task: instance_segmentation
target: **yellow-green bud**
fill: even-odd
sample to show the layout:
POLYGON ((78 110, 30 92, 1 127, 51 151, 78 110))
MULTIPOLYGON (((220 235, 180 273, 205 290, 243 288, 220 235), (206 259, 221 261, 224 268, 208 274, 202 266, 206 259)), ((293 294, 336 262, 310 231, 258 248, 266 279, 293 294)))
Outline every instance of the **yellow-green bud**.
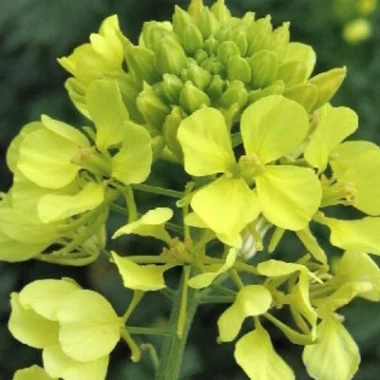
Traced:
POLYGON ((251 81, 251 68, 247 60, 238 56, 233 56, 235 57, 230 58, 227 68, 228 75, 228 79, 231 81, 235 80, 239 80, 248 85, 251 81))
POLYGON ((248 93, 245 86, 243 82, 237 80, 233 80, 229 85, 227 89, 223 94, 219 100, 220 106, 227 109, 231 106, 236 103, 242 108, 246 103, 248 99, 248 93))
POLYGON ((157 59, 157 65, 158 69, 162 74, 167 73, 178 75, 180 75, 181 70, 186 64, 187 59, 185 53, 180 45, 170 36, 164 38, 160 41, 156 59, 157 59))
POLYGON ((161 129, 166 116, 170 111, 170 109, 153 90, 151 86, 145 84, 144 89, 139 95, 136 100, 137 106, 140 112, 143 116, 146 122, 158 129, 161 129))
POLYGON ((206 93, 205 93, 194 85, 191 81, 187 81, 184 87, 181 92, 179 102, 181 106, 185 111, 187 113, 192 113, 203 106, 209 106, 211 103, 209 98, 206 93))
POLYGON ((197 25, 204 39, 206 39, 215 34, 219 27, 219 23, 213 13, 212 14, 208 7, 204 7, 199 18, 197 22, 197 25))
POLYGON ((304 82, 307 79, 309 70, 308 66, 305 62, 299 61, 290 61, 281 66, 278 71, 278 79, 283 80, 286 85, 290 87, 304 82))
POLYGON ((234 42, 230 41, 225 41, 220 44, 220 45, 217 52, 217 57, 220 62, 227 66, 228 62, 230 58, 237 55, 240 56, 240 51, 236 44, 234 42))
POLYGON ((136 100, 142 88, 140 88, 140 84, 136 84, 136 82, 131 79, 129 73, 121 78, 118 78, 117 82, 124 102, 128 110, 129 116, 130 114, 131 119, 138 123, 143 123, 144 119, 137 107, 136 100))
POLYGON ((285 89, 285 85, 283 81, 279 80, 277 80, 274 82, 269 86, 263 89, 260 89, 249 92, 248 103, 249 104, 251 104, 260 99, 270 95, 281 95, 283 94, 285 89))
POLYGON ((145 22, 143 26, 142 39, 146 47, 150 49, 155 51, 156 48, 161 40, 165 37, 171 35, 171 27, 170 23, 151 21, 149 22, 145 22))
POLYGON ((241 55, 244 56, 245 56, 246 52, 247 52, 248 44, 246 33, 244 30, 239 30, 233 33, 232 32, 231 38, 235 43, 239 50, 241 55))
POLYGON ((317 109, 319 108, 331 99, 340 87, 344 80, 347 72, 346 67, 336 68, 312 77, 308 82, 318 87, 318 100, 312 109, 317 109))
POLYGON ((164 95, 171 104, 175 104, 178 102, 180 93, 183 87, 183 83, 180 78, 175 75, 171 74, 164 74, 163 77, 162 88, 164 95))
POLYGON ((183 153, 180 145, 177 138, 177 134, 178 128, 183 119, 183 114, 180 107, 174 107, 171 112, 166 118, 163 127, 163 135, 165 139, 167 145, 169 149, 173 154, 177 158, 182 161, 183 153))
POLYGON ((263 50, 256 53, 248 60, 251 68, 251 81, 252 85, 256 88, 260 88, 265 87, 269 85, 277 78, 278 66, 278 60, 273 52, 267 50, 263 50))
POLYGON ((204 0, 191 0, 191 2, 188 9, 188 12, 193 19, 194 20, 198 20, 204 8, 203 1, 204 0))
POLYGON ((219 23, 222 25, 226 24, 231 18, 231 14, 229 10, 226 6, 224 0, 217 0, 211 7, 211 11, 215 16, 219 23))
POLYGON ((207 91, 208 94, 212 100, 214 102, 220 98, 224 91, 226 87, 226 82, 222 79, 220 75, 214 75, 208 88, 207 91))
POLYGON ((125 57, 127 64, 129 70, 138 81, 144 80, 150 84, 155 82, 160 78, 156 69, 156 61, 154 53, 152 51, 140 46, 135 46, 125 37, 120 33, 120 38, 123 44, 124 51, 125 57))
POLYGON ((272 34, 271 43, 272 44, 271 49, 272 50, 276 53, 276 56, 280 59, 284 57, 286 50, 287 45, 289 42, 290 38, 290 34, 289 30, 290 24, 289 22, 284 22, 283 25, 275 29, 272 34))
POLYGON ((200 64, 205 61, 208 57, 208 55, 204 50, 200 49, 199 50, 198 49, 194 55, 194 58, 198 64, 200 64))
POLYGON ((175 11, 173 15, 173 30, 183 41, 183 38, 184 32, 187 27, 193 23, 193 22, 189 14, 181 8, 180 7, 176 5, 175 7, 175 11))
POLYGON ((367 39, 371 36, 372 30, 371 23, 370 25, 369 21, 363 18, 359 18, 352 21, 345 26, 343 32, 343 36, 346 41, 351 44, 357 44, 367 39))
POLYGON ((284 96, 299 103, 305 108, 307 112, 311 112, 317 100, 318 96, 318 87, 310 83, 303 83, 298 85, 297 85, 285 90, 284 96))
POLYGON ((221 74, 225 72, 225 68, 224 66, 218 59, 214 58, 209 58, 202 62, 201 67, 212 74, 221 74))
POLYGON ((255 53, 263 49, 268 48, 272 31, 271 17, 269 15, 264 18, 260 19, 256 21, 247 29, 248 43, 247 55, 251 56, 255 53))
POLYGON ((211 37, 204 42, 203 47, 203 48, 209 56, 215 55, 217 51, 219 44, 217 40, 215 38, 211 37))
POLYGON ((152 138, 152 148, 153 160, 155 160, 159 158, 161 154, 165 147, 166 143, 165 138, 162 136, 154 136, 156 137, 152 138))
POLYGON ((193 24, 189 24, 191 25, 186 26, 183 33, 182 44, 185 50, 188 54, 193 54, 198 50, 202 48, 203 44, 203 38, 201 33, 197 27, 193 24))
POLYGON ((189 65, 189 67, 186 71, 186 80, 189 80, 202 90, 204 90, 209 84, 211 80, 211 76, 209 72, 198 66, 198 65, 194 63, 189 65))

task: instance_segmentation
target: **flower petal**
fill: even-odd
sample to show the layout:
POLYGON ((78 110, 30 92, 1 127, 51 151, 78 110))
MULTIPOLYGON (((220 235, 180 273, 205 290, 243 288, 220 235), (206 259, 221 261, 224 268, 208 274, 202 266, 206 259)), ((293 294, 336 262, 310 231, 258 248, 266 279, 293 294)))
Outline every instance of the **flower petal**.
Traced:
POLYGON ((256 195, 246 184, 243 179, 237 178, 228 178, 222 175, 222 177, 198 191, 192 198, 191 205, 195 212, 208 226, 218 234, 229 236, 235 236, 240 233, 243 228, 257 217, 260 212, 260 206, 256 195))
POLYGON ((197 289, 201 289, 207 287, 221 274, 225 272, 231 268, 234 264, 236 259, 237 253, 236 249, 232 248, 227 255, 226 259, 224 264, 216 267, 215 269, 210 271, 209 267, 206 267, 206 272, 195 276, 189 279, 188 286, 197 289))
POLYGON ((74 360, 82 362, 92 361, 103 357, 107 355, 113 350, 120 338, 120 330, 122 326, 122 320, 117 315, 110 303, 101 295, 93 291, 80 289, 70 293, 61 301, 57 312, 57 316, 60 326, 59 339, 63 352, 74 360))
POLYGON ((33 310, 42 317, 52 321, 57 321, 57 317, 56 314, 61 300, 70 293, 80 288, 73 281, 67 280, 45 279, 43 280, 37 280, 25 286, 19 294, 19 301, 23 308, 33 310))
POLYGON ((348 380, 352 378, 358 369, 360 358, 359 350, 356 344, 350 335, 344 327, 338 320, 331 316, 321 322, 317 328, 317 335, 318 343, 304 347, 303 360, 309 374, 313 379, 330 380, 348 380))
POLYGON ((14 375, 13 380, 53 380, 53 378, 48 375, 44 369, 36 365, 33 365, 33 366, 16 371, 14 375))
POLYGON ((299 230, 304 228, 309 222, 318 209, 321 201, 322 192, 320 183, 317 177, 311 169, 291 166, 274 166, 270 165, 265 168, 264 172, 256 177, 256 182, 258 195, 263 211, 264 216, 275 225, 285 229, 294 230, 299 230))
POLYGON ((195 112, 181 123, 179 127, 177 136, 183 150, 185 169, 187 173, 197 176, 203 176, 227 171, 231 166, 235 164, 235 160, 230 139, 225 120, 221 112, 212 108, 204 108, 195 112))
POLYGON ((354 111, 346 107, 333 107, 329 104, 326 104, 320 111, 320 119, 313 134, 312 133, 311 139, 307 145, 305 151, 304 156, 307 162, 321 172, 325 170, 329 159, 330 154, 342 141, 356 130, 358 126, 358 116, 354 111))
POLYGON ((171 266, 163 265, 139 265, 125 257, 118 256, 115 252, 112 252, 113 259, 123 280, 124 286, 129 289, 147 291, 154 291, 162 289, 166 287, 163 275, 165 271, 171 268, 171 266))
POLYGON ((102 203, 104 199, 104 192, 102 184, 92 183, 88 183, 81 191, 74 195, 59 195, 49 194, 42 197, 38 204, 38 213, 39 217, 43 223, 48 223, 64 219, 94 209, 102 203))
POLYGON ((218 320, 219 337, 222 342, 232 342, 237 336, 245 319, 249 316, 257 316, 263 314, 270 308, 272 301, 271 293, 263 285, 249 285, 242 288, 237 295, 235 302, 227 309, 223 313, 218 320))
POLYGON ((306 136, 309 125, 308 116, 304 108, 299 104, 280 95, 271 95, 259 100, 247 108, 244 112, 241 118, 241 132, 246 153, 249 155, 257 155, 264 164, 275 160, 283 156, 292 152, 303 140, 306 136))
POLYGON ((19 295, 16 293, 11 293, 11 304, 12 310, 8 325, 9 330, 14 337, 21 342, 32 347, 41 349, 57 342, 58 340, 58 336, 59 326, 57 322, 51 321, 46 319, 32 310, 28 310, 22 306, 19 300, 19 295))
POLYGON ((173 215, 173 211, 169 208, 164 208, 160 207, 149 211, 145 214, 138 220, 134 222, 128 224, 118 229, 111 238, 116 238, 124 234, 136 234, 142 236, 151 236, 164 241, 168 242, 172 239, 165 229, 165 224, 173 215))
POLYGON ((152 162, 152 151, 151 138, 148 132, 141 126, 128 121, 124 126, 125 130, 121 149, 112 159, 112 172, 111 176, 119 180, 125 184, 137 184, 145 181, 150 174, 152 162))
POLYGON ((93 121, 94 121, 97 133, 96 140, 96 144, 100 151, 103 151, 109 147, 118 143, 122 140, 124 131, 124 123, 129 119, 129 115, 127 109, 124 105, 120 91, 115 80, 97 80, 90 84, 87 91, 86 98, 87 109, 93 121))
POLYGON ((251 380, 291 380, 295 379, 293 372, 283 359, 276 353, 272 345, 270 337, 266 330, 261 327, 245 335, 237 342, 234 354, 236 360, 251 380))
POLYGON ((43 361, 46 371, 52 376, 62 378, 66 380, 77 380, 81 379, 102 380, 106 378, 107 369, 109 361, 109 357, 108 355, 94 361, 82 362, 77 361, 67 356, 62 350, 58 344, 52 345, 44 349, 43 354, 43 361))

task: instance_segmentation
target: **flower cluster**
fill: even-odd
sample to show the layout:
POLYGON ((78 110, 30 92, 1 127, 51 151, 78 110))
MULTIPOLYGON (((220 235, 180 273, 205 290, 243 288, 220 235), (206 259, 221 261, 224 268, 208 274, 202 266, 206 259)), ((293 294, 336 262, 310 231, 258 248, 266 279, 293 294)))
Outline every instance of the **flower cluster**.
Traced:
POLYGON ((235 19, 221 0, 209 8, 199 0, 192 0, 187 12, 176 6, 172 22, 146 22, 136 46, 121 33, 116 15, 104 20, 98 33, 90 35, 90 43, 79 46, 71 55, 58 61, 73 76, 66 81, 67 92, 78 110, 89 120, 89 125, 79 129, 47 116, 25 126, 8 148, 7 163, 14 176, 13 186, 0 202, 0 259, 13 262, 35 259, 63 265, 88 265, 104 254, 121 276, 124 286, 133 291, 133 299, 121 318, 104 297, 94 291, 84 290, 71 280, 38 280, 13 295, 9 329, 17 340, 43 351, 44 369, 34 366, 17 372, 14 379, 84 378, 105 379, 109 355, 121 337, 129 345, 134 362, 140 359, 140 349, 130 336, 137 334, 170 336, 163 348, 156 379, 177 378, 183 348, 196 308, 205 303, 227 303, 226 309, 218 319, 219 342, 235 342, 234 358, 250 379, 294 379, 294 373, 272 346, 269 324, 280 330, 292 343, 304 346, 302 359, 311 378, 324 380, 351 379, 360 365, 359 349, 345 327, 339 309, 358 297, 373 301, 380 301, 380 271, 370 255, 380 255, 380 147, 368 141, 345 140, 358 129, 358 117, 350 107, 334 107, 329 102, 345 78, 345 68, 337 68, 311 77, 316 58, 311 46, 289 40, 289 23, 273 29, 269 17, 255 20, 253 12, 235 19), (163 245, 159 255, 128 255, 107 250, 105 227, 110 212, 123 213, 127 222, 112 233, 112 240, 130 234, 153 237, 163 245), (162 292, 174 301, 170 323, 164 329, 125 325, 136 308, 148 292, 162 292), (158 160, 170 165, 181 165, 188 181, 183 191, 153 186, 148 182, 158 160), (176 208, 164 206, 148 210, 135 202, 135 191, 154 193, 177 199, 176 208), (284 233, 295 235, 305 248, 287 261, 276 258, 284 233), (355 208, 364 216, 353 220, 335 218, 334 206, 355 208), (164 275, 174 267, 182 267, 182 276, 177 289, 168 288, 164 275), (313 232, 316 225, 329 231, 331 246, 323 249, 313 232), (254 327, 241 333, 243 321, 250 317, 254 327), (279 320, 278 309, 287 309, 291 318, 279 320), (332 267, 332 246, 342 251, 332 267))

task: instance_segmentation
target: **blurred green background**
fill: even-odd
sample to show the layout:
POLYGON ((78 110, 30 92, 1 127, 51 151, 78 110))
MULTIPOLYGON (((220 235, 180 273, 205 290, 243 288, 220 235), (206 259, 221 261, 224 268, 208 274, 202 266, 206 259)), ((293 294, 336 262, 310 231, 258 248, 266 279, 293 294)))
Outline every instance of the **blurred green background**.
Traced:
MULTIPOLYGON (((102 19, 111 14, 118 14, 123 32, 135 42, 143 22, 151 19, 162 20, 170 19, 175 3, 185 8, 189 2, 183 0, 0 0, 0 105, 1 191, 7 191, 13 181, 5 163, 5 149, 24 123, 39 118, 41 112, 80 126, 82 119, 70 102, 63 87, 66 74, 56 62, 56 58, 70 53, 75 46, 87 41, 90 33, 96 31, 102 19)), ((380 10, 376 11, 369 19, 373 28, 373 34, 369 39, 357 45, 350 45, 342 39, 342 21, 332 9, 332 0, 226 0, 227 4, 235 15, 241 15, 247 11, 255 11, 258 16, 272 15, 274 25, 278 26, 284 21, 291 21, 292 40, 311 44, 317 52, 318 62, 315 72, 320 72, 334 67, 346 65, 348 69, 348 77, 340 91, 333 101, 334 105, 346 105, 356 110, 360 117, 360 128, 355 137, 369 139, 380 144, 380 123, 379 118, 380 94, 380 10)), ((83 269, 62 268, 32 261, 14 265, 0 263, 0 380, 10 380, 14 371, 40 361, 40 352, 24 346, 11 337, 6 326, 9 315, 9 295, 11 291, 20 290, 26 283, 39 278, 69 276, 78 279, 83 286, 95 289, 106 295, 118 310, 123 310, 130 296, 126 290, 122 290, 121 281, 106 263, 99 262, 83 269)), ((199 311, 191 333, 184 363, 183 378, 199 380, 211 378, 217 380, 246 379, 233 360, 233 345, 218 346, 216 342, 216 321, 223 308, 207 306, 199 311)), ((357 301, 343 311, 347 319, 346 325, 361 347, 362 363, 355 379, 370 380, 380 378, 380 305, 357 301)), ((130 363, 128 349, 121 343, 112 355, 108 380, 134 379, 141 380, 153 378, 151 366, 148 359, 144 358, 140 366, 130 363)), ((279 332, 272 329, 271 333, 277 350, 291 365, 295 371, 297 379, 308 379, 300 359, 301 348, 288 343, 279 332)), ((139 308, 134 320, 140 323, 156 322, 167 317, 169 305, 163 297, 147 296, 148 300, 139 308)), ((143 245, 136 240, 119 249, 141 252, 151 249, 150 242, 143 245)), ((285 255, 293 249, 293 243, 290 239, 284 247, 285 255)), ((164 181, 175 187, 178 180, 168 178, 164 181)), ((170 172, 164 166, 159 173, 170 177, 170 172)), ((144 201, 153 203, 158 200, 147 197, 144 201)), ((339 1, 349 5, 351 0, 339 1)))

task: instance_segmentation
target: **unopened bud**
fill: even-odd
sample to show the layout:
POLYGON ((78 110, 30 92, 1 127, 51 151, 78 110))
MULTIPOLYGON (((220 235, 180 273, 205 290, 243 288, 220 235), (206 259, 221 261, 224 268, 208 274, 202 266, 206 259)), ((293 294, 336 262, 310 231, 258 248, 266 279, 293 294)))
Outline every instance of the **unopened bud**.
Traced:
POLYGON ((241 56, 245 56, 247 51, 248 45, 247 37, 245 31, 243 30, 239 30, 233 33, 232 32, 231 39, 234 41, 240 52, 241 56))
POLYGON ((251 68, 247 60, 238 56, 233 56, 235 57, 230 58, 227 68, 228 75, 228 79, 231 81, 235 80, 239 80, 248 85, 251 81, 251 68))
POLYGON ((180 78, 175 75, 171 74, 164 74, 163 77, 163 81, 161 84, 164 95, 171 104, 177 104, 178 102, 179 96, 181 91, 183 87, 183 83, 180 78))
POLYGON ((371 23, 370 25, 369 21, 363 18, 359 18, 352 21, 346 25, 343 31, 343 37, 348 43, 353 44, 358 44, 367 39, 371 36, 372 32, 371 23))
POLYGON ((308 68, 305 62, 299 61, 291 61, 286 63, 281 66, 278 71, 278 79, 280 79, 289 87, 302 83, 307 79, 308 73, 308 68))
POLYGON ((265 87, 269 85, 277 78, 278 66, 278 61, 275 54, 272 52, 267 50, 263 50, 256 53, 249 59, 249 63, 251 68, 251 82, 254 87, 259 88, 265 87))
POLYGON ((174 107, 170 114, 166 118, 163 127, 163 134, 167 145, 169 149, 173 154, 177 158, 182 161, 183 155, 182 150, 177 138, 177 134, 178 128, 183 119, 183 114, 180 107, 174 107))
POLYGON ((159 42, 165 37, 171 34, 172 27, 170 23, 162 22, 151 21, 149 22, 145 22, 143 26, 142 36, 142 40, 145 46, 150 49, 155 51, 158 46, 159 42))
POLYGON ((314 85, 310 83, 304 83, 297 85, 290 88, 285 91, 284 96, 299 103, 305 108, 308 113, 312 110, 317 100, 318 96, 318 88, 314 85))
POLYGON ((183 35, 186 28, 193 23, 191 17, 188 13, 178 6, 175 6, 175 11, 173 17, 173 30, 183 41, 183 35))
POLYGON ((332 98, 340 87, 344 80, 347 72, 346 67, 336 68, 320 74, 311 78, 308 82, 318 87, 318 98, 316 103, 312 109, 318 109, 332 98))
POLYGON ((283 25, 275 29, 272 34, 271 43, 271 50, 275 52, 276 56, 280 59, 285 55, 287 44, 288 44, 290 39, 290 34, 289 29, 290 23, 286 21, 283 25))
POLYGON ((249 92, 248 103, 249 104, 251 104, 260 99, 270 95, 282 95, 285 89, 285 85, 281 80, 277 80, 274 82, 269 86, 263 89, 260 89, 249 92))
POLYGON ((211 7, 211 11, 215 16, 219 23, 222 25, 226 24, 231 18, 231 14, 229 10, 226 6, 224 0, 217 0, 211 7))
POLYGON ((183 32, 182 44, 185 50, 188 54, 193 54, 198 50, 202 48, 203 44, 203 38, 201 33, 197 27, 193 24, 188 24, 190 25, 186 26, 183 32))
POLYGON ((204 42, 203 48, 209 56, 217 55, 216 54, 219 44, 218 42, 215 38, 211 37, 204 42))
POLYGON ((246 103, 248 99, 248 94, 245 86, 243 82, 237 80, 230 82, 230 83, 227 89, 223 94, 219 100, 220 106, 227 109, 232 105, 236 103, 242 108, 246 103))
POLYGON ((194 55, 194 58, 197 63, 200 64, 205 61, 208 57, 208 55, 204 50, 200 49, 199 50, 198 49, 194 55))
POLYGON ((187 79, 194 83, 196 86, 202 90, 208 86, 211 80, 211 76, 209 72, 200 67, 197 64, 193 63, 195 64, 191 64, 187 71, 187 79))
POLYGON ((128 110, 130 116, 132 120, 136 121, 138 123, 143 123, 144 119, 137 107, 136 100, 141 90, 140 85, 136 84, 136 82, 131 78, 130 74, 127 74, 117 80, 118 85, 124 102, 128 110))
POLYGON ((204 8, 203 0, 191 0, 191 2, 188 9, 188 12, 193 19, 194 20, 198 20, 204 8))
POLYGON ((157 65, 159 72, 163 74, 168 73, 178 75, 180 74, 181 70, 186 64, 186 56, 181 46, 171 37, 166 37, 159 42, 159 48, 157 52, 157 65))
POLYGON ((272 31, 271 19, 269 15, 264 18, 257 20, 247 29, 248 43, 247 56, 251 56, 255 53, 263 49, 266 49, 270 43, 270 39, 272 31))
POLYGON ((208 7, 204 7, 199 18, 197 22, 197 25, 204 39, 206 39, 215 34, 219 27, 219 23, 214 14, 210 11, 208 7))
POLYGON ((210 100, 206 93, 205 93, 194 85, 191 81, 187 81, 184 88, 182 90, 180 96, 180 104, 183 109, 189 114, 194 112, 203 106, 210 106, 210 100))
POLYGON ((223 93, 225 89, 226 85, 226 82, 222 79, 220 75, 214 75, 209 86, 207 90, 208 95, 209 95, 213 102, 219 99, 223 93))
POLYGON ((217 52, 217 57, 220 62, 227 66, 229 59, 236 55, 240 56, 240 51, 236 44, 234 42, 230 41, 225 41, 220 44, 220 45, 217 52))
POLYGON ((143 116, 146 122, 158 129, 161 129, 166 116, 170 112, 169 108, 153 90, 149 85, 145 85, 143 91, 139 95, 136 100, 137 106, 140 112, 143 116))

